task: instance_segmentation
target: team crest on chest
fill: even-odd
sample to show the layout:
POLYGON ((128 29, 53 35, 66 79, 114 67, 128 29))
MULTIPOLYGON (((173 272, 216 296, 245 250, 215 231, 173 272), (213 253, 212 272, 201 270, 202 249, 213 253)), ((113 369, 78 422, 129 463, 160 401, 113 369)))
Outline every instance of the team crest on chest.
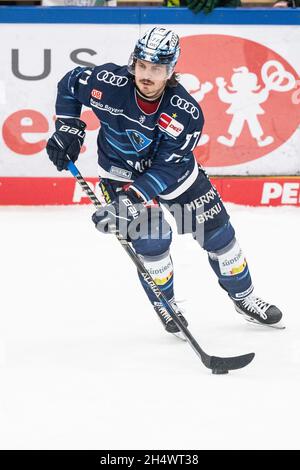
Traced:
POLYGON ((132 129, 130 130, 127 129, 126 132, 133 146, 137 152, 139 152, 143 150, 151 144, 152 140, 150 139, 140 132, 132 129))

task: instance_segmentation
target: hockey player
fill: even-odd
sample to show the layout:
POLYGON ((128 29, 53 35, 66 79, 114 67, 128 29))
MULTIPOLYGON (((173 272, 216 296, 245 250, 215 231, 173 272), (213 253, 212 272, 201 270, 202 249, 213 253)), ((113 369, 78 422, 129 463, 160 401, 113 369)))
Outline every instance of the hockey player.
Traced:
MULTIPOLYGON (((202 111, 198 104, 178 82, 174 69, 180 53, 178 36, 170 30, 154 27, 138 40, 127 66, 121 66, 110 63, 94 67, 78 67, 66 74, 59 83, 56 104, 56 131, 48 141, 47 150, 50 159, 59 171, 66 169, 70 158, 75 163, 84 140, 86 124, 80 119, 82 105, 91 107, 102 124, 97 139, 100 185, 107 204, 93 214, 93 221, 100 232, 111 233, 118 231, 130 242, 159 287, 171 302, 183 323, 187 322, 174 300, 173 279, 173 267, 170 251, 172 232, 161 208, 163 204, 175 217, 179 233, 191 233, 198 244, 207 251, 209 263, 216 274, 220 285, 228 294, 236 310, 250 321, 271 326, 279 325, 282 315, 279 309, 258 297, 254 293, 248 265, 236 238, 234 229, 218 193, 203 170, 196 162, 193 152, 201 135, 204 122, 202 111)), ((141 277, 142 284, 149 299, 168 332, 177 333, 178 328, 164 307, 159 303, 141 277)))

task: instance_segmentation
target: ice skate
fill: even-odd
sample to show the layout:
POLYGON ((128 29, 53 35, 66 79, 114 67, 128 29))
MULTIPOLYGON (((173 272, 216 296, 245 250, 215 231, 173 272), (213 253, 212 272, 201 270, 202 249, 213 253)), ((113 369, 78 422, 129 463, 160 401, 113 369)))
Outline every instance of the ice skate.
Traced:
POLYGON ((282 316, 282 312, 274 305, 268 303, 252 294, 251 294, 244 298, 245 299, 237 300, 232 299, 234 303, 236 311, 244 316, 247 321, 258 324, 279 329, 283 329, 286 327, 281 323, 282 316))
MULTIPOLYGON (((175 323, 171 316, 167 311, 162 305, 161 303, 155 303, 156 305, 154 307, 155 310, 164 326, 166 331, 175 335, 181 339, 185 339, 177 325, 175 323)), ((172 306, 175 310, 178 317, 184 325, 184 326, 188 326, 188 322, 187 321, 180 310, 175 302, 171 302, 172 306)))

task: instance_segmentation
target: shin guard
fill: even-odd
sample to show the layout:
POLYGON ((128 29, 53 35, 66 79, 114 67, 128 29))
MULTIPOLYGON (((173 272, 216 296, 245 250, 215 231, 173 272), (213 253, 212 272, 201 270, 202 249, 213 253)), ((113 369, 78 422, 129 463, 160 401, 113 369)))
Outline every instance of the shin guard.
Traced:
MULTIPOLYGON (((170 300, 174 297, 173 282, 173 265, 171 257, 168 251, 158 256, 143 256, 139 255, 143 263, 151 275, 155 282, 159 287, 168 300, 170 300)), ((139 276, 142 285, 150 301, 153 305, 157 300, 151 290, 145 282, 141 276, 139 276)))
POLYGON ((240 299, 252 292, 253 288, 250 274, 247 262, 237 241, 234 237, 230 243, 222 249, 208 253, 209 257, 209 261, 211 266, 218 277, 220 285, 225 289, 232 298, 236 299, 240 299))

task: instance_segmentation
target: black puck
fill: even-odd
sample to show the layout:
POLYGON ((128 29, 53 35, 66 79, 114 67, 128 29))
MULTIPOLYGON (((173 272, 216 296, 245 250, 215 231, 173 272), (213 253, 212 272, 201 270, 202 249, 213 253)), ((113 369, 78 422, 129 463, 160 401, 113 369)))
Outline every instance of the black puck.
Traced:
POLYGON ((215 369, 217 368, 213 369, 212 368, 212 373, 218 375, 224 374, 228 374, 228 370, 220 369, 215 369))

